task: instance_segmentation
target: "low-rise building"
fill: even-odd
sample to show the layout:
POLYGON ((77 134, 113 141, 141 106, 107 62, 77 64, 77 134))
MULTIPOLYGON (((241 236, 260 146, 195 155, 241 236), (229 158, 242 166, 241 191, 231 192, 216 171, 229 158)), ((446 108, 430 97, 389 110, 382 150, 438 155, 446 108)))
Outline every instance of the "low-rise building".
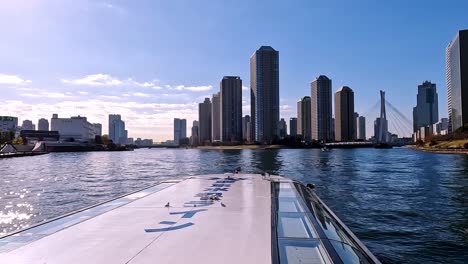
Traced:
POLYGON ((95 138, 94 129, 94 125, 88 122, 86 117, 76 116, 78 117, 63 118, 59 118, 57 114, 54 114, 51 120, 51 131, 58 131, 60 135, 60 139, 63 140, 85 141, 89 141, 95 138))
POLYGON ((13 131, 13 132, 17 130, 18 126, 18 119, 17 117, 7 116, 0 116, 0 132, 6 132, 13 131))

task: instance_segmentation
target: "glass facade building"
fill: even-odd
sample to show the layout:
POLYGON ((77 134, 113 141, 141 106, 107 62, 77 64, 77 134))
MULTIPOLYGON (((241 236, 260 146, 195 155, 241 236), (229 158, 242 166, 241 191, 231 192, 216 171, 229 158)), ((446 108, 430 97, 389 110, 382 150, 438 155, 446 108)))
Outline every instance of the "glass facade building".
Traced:
POLYGON ((458 32, 452 41, 451 41, 446 50, 446 78, 448 101, 449 127, 449 132, 454 131, 468 123, 468 30, 463 30, 458 32))
POLYGON ((312 139, 320 141, 329 142, 333 140, 332 107, 332 81, 327 76, 321 75, 311 82, 311 121, 312 139))
POLYGON ((279 82, 279 52, 268 46, 263 46, 250 57, 251 95, 251 118, 252 122, 251 131, 256 142, 269 144, 278 138, 279 130, 279 82))

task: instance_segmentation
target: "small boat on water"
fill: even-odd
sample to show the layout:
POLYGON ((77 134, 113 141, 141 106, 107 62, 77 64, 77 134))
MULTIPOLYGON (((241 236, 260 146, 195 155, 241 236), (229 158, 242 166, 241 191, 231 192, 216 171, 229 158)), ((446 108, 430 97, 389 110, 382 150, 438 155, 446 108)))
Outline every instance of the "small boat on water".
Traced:
POLYGON ((381 263, 316 194, 313 185, 306 185, 290 179, 278 176, 240 173, 236 168, 236 173, 181 177, 152 186, 91 207, 85 208, 0 238, 0 263, 199 263, 381 263))

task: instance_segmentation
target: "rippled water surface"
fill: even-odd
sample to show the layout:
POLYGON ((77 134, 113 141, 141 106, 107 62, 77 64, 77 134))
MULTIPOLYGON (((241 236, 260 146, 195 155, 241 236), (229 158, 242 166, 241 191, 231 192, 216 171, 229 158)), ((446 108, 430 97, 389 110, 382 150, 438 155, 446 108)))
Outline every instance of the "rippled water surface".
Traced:
POLYGON ((468 156, 431 154, 405 149, 361 149, 321 151, 313 149, 291 150, 228 150, 142 149, 131 152, 53 153, 47 155, 0 160, 0 236, 83 207, 88 206, 136 190, 165 179, 188 175, 231 172, 239 166, 246 172, 268 172, 316 184, 318 193, 332 209, 371 250, 380 259, 386 263, 468 263, 468 156))

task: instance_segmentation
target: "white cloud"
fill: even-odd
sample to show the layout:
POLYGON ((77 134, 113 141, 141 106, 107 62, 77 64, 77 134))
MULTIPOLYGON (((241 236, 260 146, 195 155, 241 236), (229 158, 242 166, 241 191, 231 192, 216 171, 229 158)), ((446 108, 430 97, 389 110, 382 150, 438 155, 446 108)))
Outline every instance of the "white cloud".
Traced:
POLYGON ((249 87, 245 86, 242 86, 242 90, 247 91, 245 90, 249 90, 249 87))
POLYGON ((122 81, 107 74, 99 74, 101 73, 97 74, 88 75, 82 78, 76 79, 61 79, 62 82, 66 84, 78 85, 99 86, 111 86, 120 85, 124 83, 122 81))
POLYGON ((168 86, 166 85, 167 88, 179 91, 185 90, 190 91, 197 92, 208 91, 212 89, 213 88, 211 85, 203 86, 191 86, 179 85, 174 87, 168 86))
POLYGON ((20 96, 34 98, 56 98, 54 99, 61 98, 69 98, 74 97, 70 94, 72 93, 51 92, 41 89, 34 88, 32 91, 36 92, 34 93, 30 92, 26 93, 21 93, 20 96))
POLYGON ((99 95, 100 98, 109 99, 116 100, 120 99, 120 97, 111 95, 99 95))
POLYGON ((22 78, 17 75, 14 75, 0 74, 0 84, 4 84, 19 85, 25 85, 31 83, 31 80, 27 80, 22 78))
POLYGON ((138 92, 136 92, 132 94, 133 96, 142 97, 151 97, 151 95, 149 94, 138 92))
POLYGON ((88 95, 89 93, 90 92, 82 91, 78 91, 77 93, 81 95, 88 95))

